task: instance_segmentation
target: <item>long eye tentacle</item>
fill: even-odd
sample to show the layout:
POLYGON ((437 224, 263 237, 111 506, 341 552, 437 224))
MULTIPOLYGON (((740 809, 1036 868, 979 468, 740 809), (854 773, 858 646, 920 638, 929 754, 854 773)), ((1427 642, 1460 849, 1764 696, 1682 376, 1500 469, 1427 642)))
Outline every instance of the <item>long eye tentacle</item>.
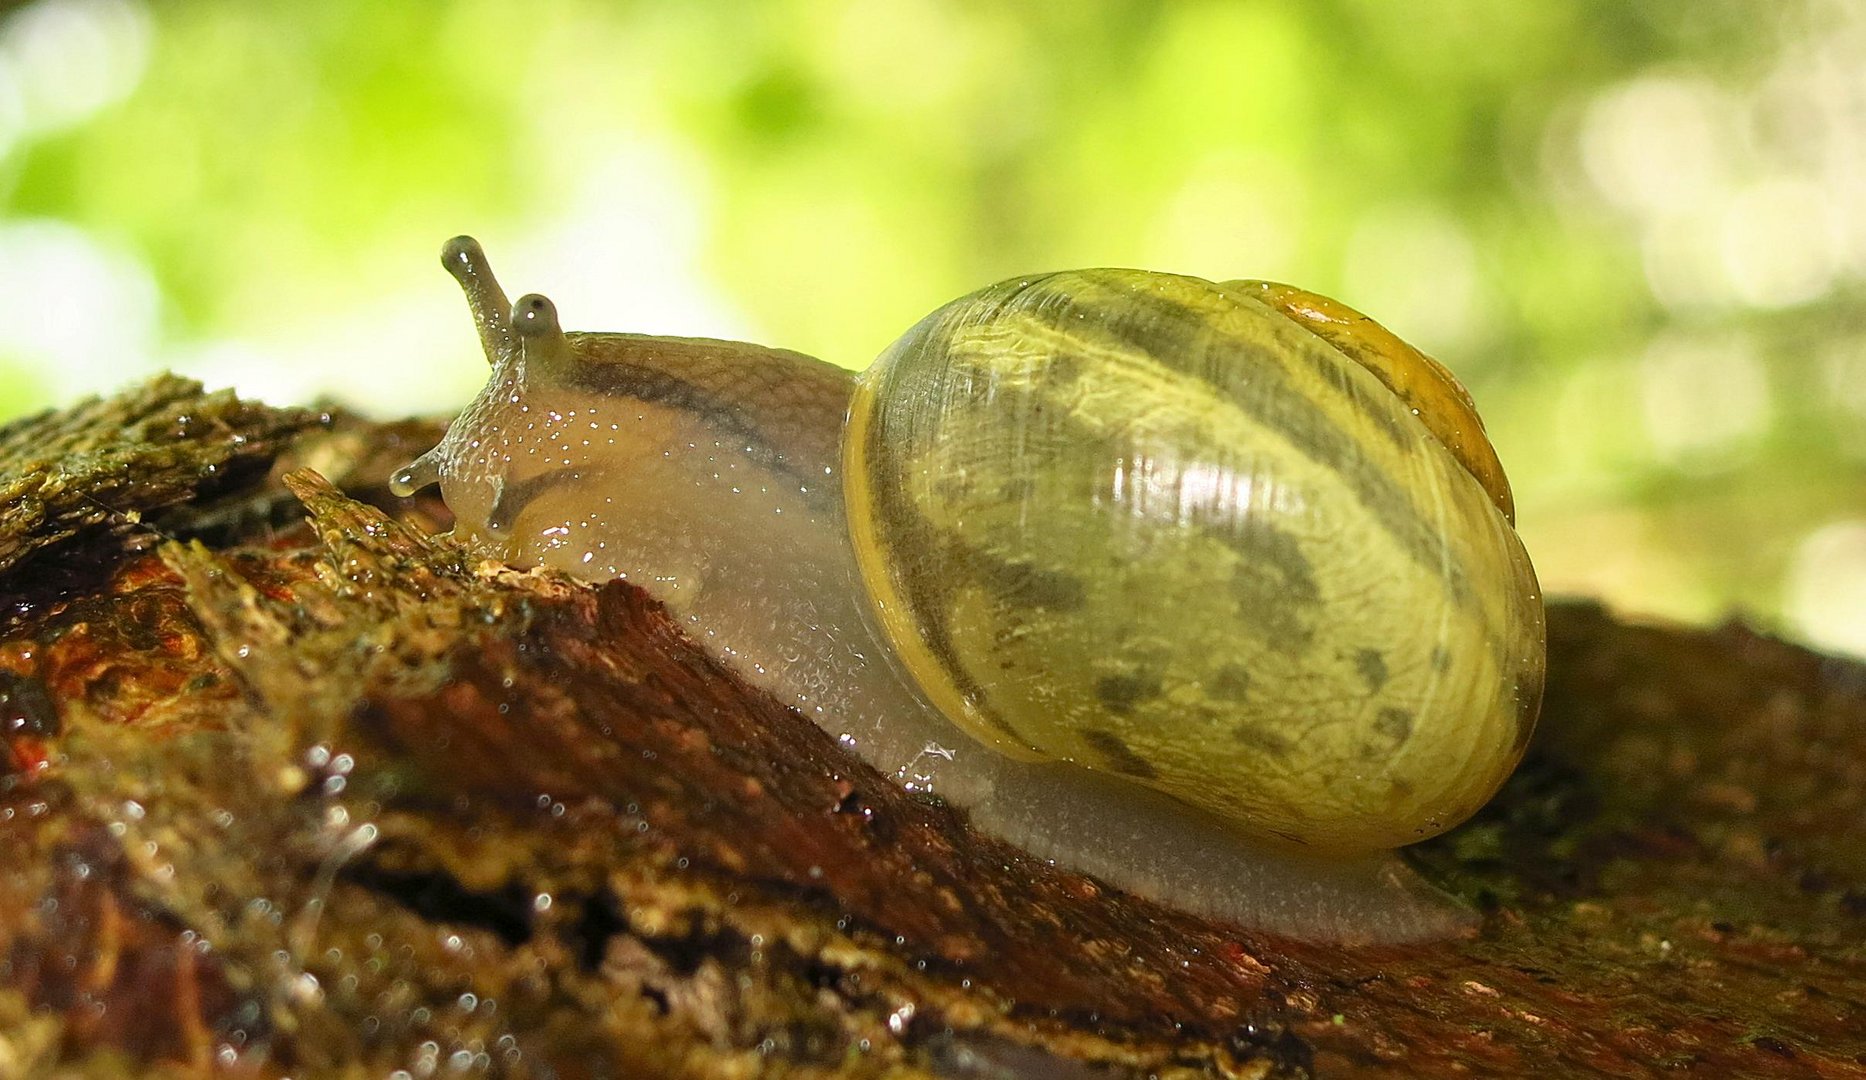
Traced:
POLYGON ((493 272, 481 246, 473 237, 462 235, 449 240, 443 247, 441 263, 460 285, 466 296, 483 349, 490 366, 512 353, 515 343, 511 320, 511 307, 493 272))

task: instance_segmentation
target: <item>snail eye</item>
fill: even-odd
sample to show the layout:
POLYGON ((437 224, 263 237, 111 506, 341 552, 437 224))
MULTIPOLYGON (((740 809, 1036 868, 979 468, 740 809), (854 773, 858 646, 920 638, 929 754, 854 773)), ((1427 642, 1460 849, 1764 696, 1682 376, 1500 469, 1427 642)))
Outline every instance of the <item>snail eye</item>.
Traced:
POLYGON ((467 276, 484 276, 490 274, 490 267, 482 247, 474 237, 463 235, 448 240, 442 250, 442 266, 457 279, 467 276))
POLYGON ((533 293, 521 297, 513 306, 512 325, 516 333, 525 338, 536 338, 549 336, 558 332, 559 326, 555 305, 543 295, 533 293))

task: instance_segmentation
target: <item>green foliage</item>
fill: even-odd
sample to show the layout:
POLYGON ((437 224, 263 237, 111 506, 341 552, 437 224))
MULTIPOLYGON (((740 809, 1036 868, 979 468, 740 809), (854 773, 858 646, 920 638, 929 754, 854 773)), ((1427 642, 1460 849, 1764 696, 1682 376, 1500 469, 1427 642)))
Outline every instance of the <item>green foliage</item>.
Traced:
MULTIPOLYGON (((478 232, 516 289, 556 292, 572 326, 749 335, 858 367, 932 307, 983 284, 1030 270, 1131 264, 1216 277, 1277 277, 1343 297, 1445 359, 1472 385, 1519 491, 1526 536, 1552 583, 1700 616, 1732 602, 1773 612, 1805 531, 1858 511, 1866 421, 1866 227, 1844 165, 1860 121, 1830 103, 1861 94, 1866 25, 1855 8, 1831 3, 1392 3, 1382 0, 1001 5, 969 0, 508 4, 251 3, 38 0, 0 22, 0 72, 22 86, 23 41, 66 16, 117 28, 114 49, 73 54, 142 74, 98 109, 53 123, 23 119, 0 145, 0 261, 16 229, 49 218, 146 273, 157 297, 151 329, 125 338, 107 381, 231 349, 241 387, 267 394, 343 391, 385 414, 460 401, 479 374, 432 253, 448 234, 478 232), (612 314, 574 290, 603 277, 658 291, 612 314), (1669 533, 1683 506, 1718 507, 1713 543, 1669 533), (698 325, 598 325, 671 311, 713 312, 698 325), (1764 481, 1789 493, 1744 501, 1764 481)), ((77 386, 49 331, 0 336, 0 413, 18 413, 77 386)), ((1866 630, 1791 610, 1810 631, 1866 643, 1866 630)), ((74 301, 78 314, 19 311, 0 321, 115 318, 74 301)))

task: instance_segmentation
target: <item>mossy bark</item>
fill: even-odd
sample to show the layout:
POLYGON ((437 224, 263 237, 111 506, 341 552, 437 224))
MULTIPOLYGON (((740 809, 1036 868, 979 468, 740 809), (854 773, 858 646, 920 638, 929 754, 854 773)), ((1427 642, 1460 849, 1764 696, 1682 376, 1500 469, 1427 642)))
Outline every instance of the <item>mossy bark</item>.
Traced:
POLYGON ((264 408, 170 379, 0 431, 0 619, 0 1076, 381 1076, 393 1071, 562 1077, 935 1075, 969 1077, 1564 1075, 1858 1075, 1866 1065, 1866 670, 1734 627, 1707 631, 1628 625, 1585 603, 1552 608, 1548 704, 1528 761, 1480 818, 1411 854, 1422 871, 1484 911, 1475 936, 1409 948, 1323 948, 1209 923, 1113 892, 972 832, 958 811, 909 796, 706 656, 640 591, 476 564, 442 536, 446 511, 434 499, 393 500, 383 480, 439 430, 264 408))

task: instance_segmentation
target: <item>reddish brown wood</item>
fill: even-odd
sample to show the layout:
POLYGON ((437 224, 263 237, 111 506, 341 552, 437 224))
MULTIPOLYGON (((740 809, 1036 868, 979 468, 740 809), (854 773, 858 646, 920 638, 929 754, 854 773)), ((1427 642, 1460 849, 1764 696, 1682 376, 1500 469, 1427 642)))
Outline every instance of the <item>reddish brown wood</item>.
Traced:
MULTIPOLYGON (((957 810, 910 797, 694 648, 643 593, 484 566, 430 534, 447 520, 434 500, 390 500, 381 479, 435 434, 432 425, 371 426, 341 417, 319 426, 244 405, 249 422, 305 432, 245 459, 243 478, 164 493, 141 526, 114 519, 9 534, 31 557, 0 576, 13 601, 0 655, 0 1077, 75 1067, 87 1074, 360 1075, 457 1066, 516 1076, 878 1075, 907 1068, 963 1077, 1565 1075, 1866 1075, 1866 670, 1734 627, 1705 631, 1626 624, 1587 604, 1553 608, 1549 702, 1530 760, 1480 818, 1413 854, 1421 868, 1486 911, 1476 937, 1411 948, 1354 950, 1289 942, 1209 923, 1115 893, 971 832, 957 810), (312 473, 286 470, 310 461, 344 482, 359 503, 312 473)), ((231 428, 198 447, 105 446, 126 459, 236 453, 231 428)), ((45 466, 0 456, 0 475, 45 466)))

